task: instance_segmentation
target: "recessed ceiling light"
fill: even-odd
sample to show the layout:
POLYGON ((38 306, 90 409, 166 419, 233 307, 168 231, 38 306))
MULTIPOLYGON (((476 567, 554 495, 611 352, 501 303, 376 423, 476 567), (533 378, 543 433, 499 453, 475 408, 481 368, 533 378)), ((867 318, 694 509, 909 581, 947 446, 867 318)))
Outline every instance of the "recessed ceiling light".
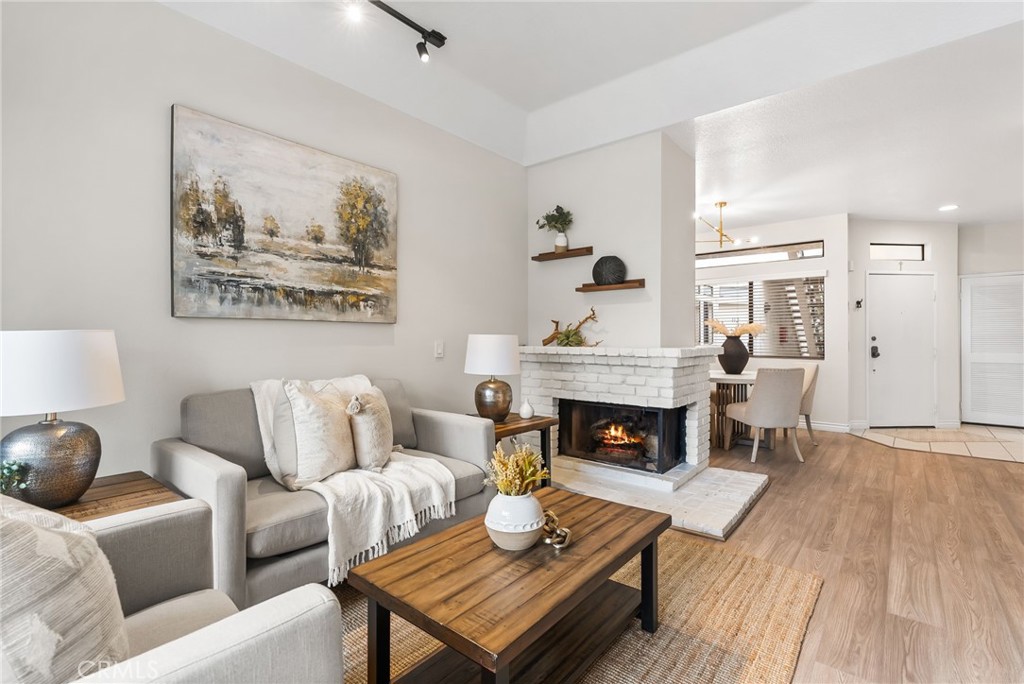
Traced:
POLYGON ((938 211, 946 212, 951 211, 957 210, 960 206, 956 204, 948 204, 938 207, 938 211))
POLYGON ((755 244, 760 241, 758 237, 752 237, 748 240, 751 244, 755 244))
POLYGON ((363 3, 359 2, 349 2, 345 8, 346 17, 350 22, 357 23, 361 22, 364 16, 363 9, 363 3))

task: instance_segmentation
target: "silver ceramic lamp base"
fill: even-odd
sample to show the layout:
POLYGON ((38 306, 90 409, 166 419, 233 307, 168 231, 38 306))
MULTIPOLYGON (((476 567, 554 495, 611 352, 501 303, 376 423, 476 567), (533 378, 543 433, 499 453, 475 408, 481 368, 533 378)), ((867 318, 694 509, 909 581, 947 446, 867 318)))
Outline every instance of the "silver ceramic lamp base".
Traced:
POLYGON ((96 431, 86 424, 59 420, 54 418, 14 430, 0 441, 0 460, 16 460, 25 464, 24 489, 12 489, 7 495, 47 509, 58 508, 77 501, 92 484, 98 468, 101 451, 100 439, 96 431))
POLYGON ((512 402, 512 389, 508 383, 497 379, 493 377, 478 384, 475 391, 475 404, 479 415, 497 422, 503 422, 509 415, 512 402))

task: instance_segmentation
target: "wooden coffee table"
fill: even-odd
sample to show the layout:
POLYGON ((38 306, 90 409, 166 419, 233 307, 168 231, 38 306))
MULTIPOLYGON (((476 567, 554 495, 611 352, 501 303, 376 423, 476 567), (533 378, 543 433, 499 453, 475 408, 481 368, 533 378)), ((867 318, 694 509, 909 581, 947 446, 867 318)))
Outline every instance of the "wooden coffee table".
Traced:
POLYGON ((551 509, 573 533, 572 545, 560 551, 541 542, 527 551, 512 553, 495 548, 489 538, 481 515, 350 570, 347 581, 368 597, 368 682, 390 682, 390 616, 393 612, 446 645, 397 677, 399 682, 529 682, 574 681, 639 614, 642 628, 651 633, 657 629, 657 537, 670 526, 670 516, 547 487, 535 493, 545 509, 551 509), (635 555, 641 554, 641 590, 608 579, 635 555))

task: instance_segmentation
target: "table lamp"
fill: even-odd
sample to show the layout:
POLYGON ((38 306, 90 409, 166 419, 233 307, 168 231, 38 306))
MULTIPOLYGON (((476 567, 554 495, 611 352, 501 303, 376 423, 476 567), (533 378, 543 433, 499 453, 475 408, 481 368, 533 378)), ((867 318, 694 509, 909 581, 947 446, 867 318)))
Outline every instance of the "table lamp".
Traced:
POLYGON ((518 375, 520 371, 518 336, 503 334, 469 334, 464 372, 468 374, 487 375, 491 378, 480 383, 475 389, 475 405, 480 416, 489 418, 496 422, 503 422, 509 414, 512 402, 512 390, 509 384, 494 377, 498 375, 518 375))
POLYGON ((124 401, 124 392, 114 332, 109 330, 0 331, 0 416, 44 415, 43 421, 14 430, 0 441, 0 461, 16 460, 24 465, 22 489, 13 489, 7 493, 32 504, 47 508, 56 508, 72 503, 82 496, 92 483, 98 470, 101 448, 98 432, 86 424, 58 419, 55 413, 107 405, 124 401))

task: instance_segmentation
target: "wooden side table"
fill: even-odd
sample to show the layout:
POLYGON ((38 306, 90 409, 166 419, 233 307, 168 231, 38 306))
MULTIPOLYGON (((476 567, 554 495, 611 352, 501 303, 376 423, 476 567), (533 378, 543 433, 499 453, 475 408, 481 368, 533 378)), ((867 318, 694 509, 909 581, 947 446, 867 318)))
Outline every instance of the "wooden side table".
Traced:
POLYGON ((77 502, 54 510, 67 517, 82 522, 116 514, 180 500, 184 498, 141 471, 134 471, 126 473, 96 478, 91 486, 77 502))
POLYGON ((510 413, 506 420, 500 423, 495 423, 495 438, 498 442, 502 439, 538 430, 541 434, 541 455, 546 469, 551 473, 551 436, 550 431, 551 427, 558 425, 558 418, 543 416, 535 416, 529 419, 523 418, 518 413, 510 413))

